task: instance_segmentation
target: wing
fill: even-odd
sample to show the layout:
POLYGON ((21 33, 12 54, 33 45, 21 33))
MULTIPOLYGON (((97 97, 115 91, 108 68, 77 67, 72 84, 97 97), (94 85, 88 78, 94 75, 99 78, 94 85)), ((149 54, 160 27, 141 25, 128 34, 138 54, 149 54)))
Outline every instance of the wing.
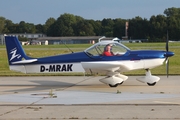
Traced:
POLYGON ((92 72, 106 72, 107 77, 100 79, 100 82, 110 85, 111 87, 115 87, 120 84, 122 84, 126 79, 127 81, 128 77, 119 73, 120 70, 123 69, 129 69, 125 67, 127 67, 127 64, 122 63, 124 62, 114 61, 104 61, 106 62, 100 61, 102 62, 81 62, 82 65, 86 71, 90 70, 92 72))
POLYGON ((82 65, 85 70, 100 71, 105 71, 114 72, 119 70, 122 69, 126 68, 126 67, 122 62, 114 61, 113 62, 111 61, 105 62, 102 61, 98 62, 81 62, 82 65))

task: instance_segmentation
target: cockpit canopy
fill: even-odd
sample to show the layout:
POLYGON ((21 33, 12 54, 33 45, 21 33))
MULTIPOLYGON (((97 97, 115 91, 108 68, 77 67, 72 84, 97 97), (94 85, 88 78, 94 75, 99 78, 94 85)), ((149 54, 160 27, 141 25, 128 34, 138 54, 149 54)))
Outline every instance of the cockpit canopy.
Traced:
POLYGON ((126 52, 130 50, 130 49, 122 44, 115 41, 103 41, 99 42, 88 48, 83 52, 87 52, 85 53, 92 56, 99 56, 103 55, 103 53, 107 45, 110 45, 111 47, 111 53, 112 51, 114 55, 120 54, 121 55, 125 54, 126 52))

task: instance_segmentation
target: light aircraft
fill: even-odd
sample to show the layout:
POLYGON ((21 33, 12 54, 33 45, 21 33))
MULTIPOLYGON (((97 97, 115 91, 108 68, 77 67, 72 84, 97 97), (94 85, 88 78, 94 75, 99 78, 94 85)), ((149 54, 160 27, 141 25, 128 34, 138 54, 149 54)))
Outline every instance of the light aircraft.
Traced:
POLYGON ((100 82, 107 84, 111 87, 115 87, 121 84, 129 78, 121 73, 133 70, 145 69, 145 76, 136 79, 141 82, 146 83, 150 86, 155 85, 160 79, 159 77, 151 75, 150 69, 154 68, 161 65, 166 61, 167 71, 168 76, 168 58, 175 54, 172 52, 168 51, 168 40, 166 43, 166 51, 148 50, 131 50, 127 47, 122 44, 115 41, 100 41, 85 50, 81 52, 64 54, 60 55, 43 57, 39 58, 32 58, 26 55, 17 37, 9 36, 5 36, 5 40, 8 58, 9 66, 10 70, 18 71, 25 73, 53 73, 76 72, 106 73, 106 77, 101 79, 100 78, 100 82), (111 50, 114 55, 112 56, 104 56, 103 53, 104 49, 107 45, 111 45, 112 49, 111 50))

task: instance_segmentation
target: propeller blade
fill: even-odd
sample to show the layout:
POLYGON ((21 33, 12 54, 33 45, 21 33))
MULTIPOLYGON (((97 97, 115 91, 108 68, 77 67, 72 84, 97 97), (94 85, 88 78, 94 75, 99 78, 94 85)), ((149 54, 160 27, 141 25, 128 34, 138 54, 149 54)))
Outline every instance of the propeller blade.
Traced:
POLYGON ((167 30, 167 35, 166 46, 166 50, 168 53, 169 49, 169 45, 168 44, 169 41, 168 38, 169 40, 168 36, 168 32, 167 30))
POLYGON ((170 59, 166 58, 166 73, 168 79, 169 73, 169 60, 170 59))
POLYGON ((168 57, 166 57, 165 62, 166 65, 168 62, 168 57))
MULTIPOLYGON (((166 65, 166 73, 168 79, 169 73, 169 58, 168 60, 169 55, 170 54, 166 53, 166 61, 165 59, 166 65)), ((167 33, 166 46, 166 51, 167 53, 169 51, 169 47, 168 42, 169 44, 169 40, 168 36, 169 38, 168 34, 168 30, 167 29, 167 33)))

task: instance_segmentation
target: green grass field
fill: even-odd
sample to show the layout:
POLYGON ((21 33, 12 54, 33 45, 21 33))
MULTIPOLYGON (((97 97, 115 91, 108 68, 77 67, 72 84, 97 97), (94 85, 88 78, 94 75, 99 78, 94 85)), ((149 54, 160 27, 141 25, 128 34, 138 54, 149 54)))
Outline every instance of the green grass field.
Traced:
MULTIPOLYGON (((47 45, 49 46, 44 45, 38 46, 40 45, 32 45, 30 46, 23 46, 24 49, 27 55, 33 57, 39 57, 55 55, 61 54, 70 53, 71 51, 67 49, 64 45, 47 45)), ((6 50, 5 51, 5 46, 0 46, 0 76, 32 76, 37 75, 35 76, 42 75, 84 75, 82 74, 75 74, 77 73, 71 74, 66 74, 62 73, 54 74, 27 74, 16 72, 10 71, 8 66, 6 50)), ((180 54, 180 43, 176 42, 170 42, 169 45, 169 51, 171 51, 175 53, 175 56, 172 57, 168 60, 170 61, 169 66, 169 74, 172 75, 180 75, 180 60, 179 62, 180 54)), ((131 49, 132 50, 139 50, 146 49, 165 50, 165 43, 127 43, 123 44, 125 45, 131 49)), ((90 44, 67 44, 69 48, 73 50, 75 52, 82 51, 92 45, 90 44)), ((152 74, 161 75, 166 75, 166 68, 165 64, 161 66, 153 69, 151 70, 152 74)), ((146 72, 143 70, 140 70, 136 71, 132 71, 124 73, 122 74, 131 75, 142 75, 146 72)))

